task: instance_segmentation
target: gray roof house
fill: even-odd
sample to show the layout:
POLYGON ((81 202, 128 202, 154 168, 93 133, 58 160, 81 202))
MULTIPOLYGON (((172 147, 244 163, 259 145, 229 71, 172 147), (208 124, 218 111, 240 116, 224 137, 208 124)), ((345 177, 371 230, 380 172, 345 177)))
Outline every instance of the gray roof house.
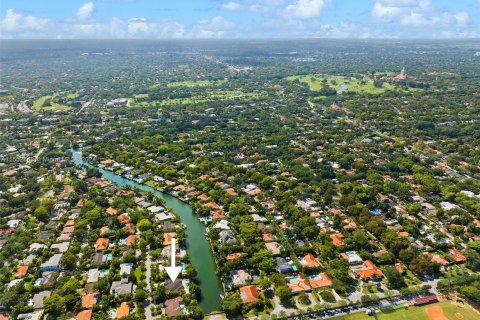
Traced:
POLYGON ((60 254, 56 254, 51 257, 45 262, 41 264, 41 270, 44 271, 54 271, 60 269, 61 263, 61 261, 63 254, 59 253, 60 254))
POLYGON ((135 287, 132 283, 127 280, 129 279, 122 279, 119 281, 114 281, 111 286, 110 291, 112 293, 114 293, 120 296, 123 295, 132 293, 134 291, 135 287))
POLYGON ((236 238, 234 236, 232 231, 230 230, 224 230, 219 233, 219 241, 223 242, 221 243, 231 244, 235 244, 238 242, 236 238))
POLYGON ((44 299, 49 297, 51 295, 51 291, 42 291, 35 294, 32 299, 32 305, 34 309, 42 309, 43 307, 44 299))
POLYGON ((288 273, 292 270, 291 266, 288 261, 284 258, 280 257, 276 257, 275 260, 277 265, 276 270, 280 273, 288 273))

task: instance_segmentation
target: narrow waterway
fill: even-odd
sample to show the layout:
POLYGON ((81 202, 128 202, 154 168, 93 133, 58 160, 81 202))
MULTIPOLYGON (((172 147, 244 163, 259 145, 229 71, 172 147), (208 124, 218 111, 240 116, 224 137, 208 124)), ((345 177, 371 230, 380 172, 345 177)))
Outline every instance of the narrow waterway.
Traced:
MULTIPOLYGON (((156 196, 164 200, 166 208, 171 208, 180 218, 182 222, 187 226, 186 232, 187 252, 191 262, 197 271, 197 275, 196 279, 199 283, 202 295, 202 299, 199 304, 204 314, 219 310, 220 304, 220 296, 223 292, 220 282, 216 274, 216 269, 210 245, 205 236, 206 226, 200 222, 194 213, 191 206, 168 194, 163 193, 151 187, 126 179, 121 176, 98 167, 103 177, 119 186, 131 186, 146 191, 151 192, 156 196)), ((93 167, 83 159, 81 151, 77 150, 71 150, 74 163, 78 166, 82 166, 93 167)))

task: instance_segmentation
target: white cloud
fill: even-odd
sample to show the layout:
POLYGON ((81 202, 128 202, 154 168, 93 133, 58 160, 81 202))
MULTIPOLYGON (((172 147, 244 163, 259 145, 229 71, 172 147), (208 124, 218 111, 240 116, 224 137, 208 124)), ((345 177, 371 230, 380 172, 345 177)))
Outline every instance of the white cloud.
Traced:
POLYGON ((376 18, 383 19, 389 19, 397 15, 402 11, 399 7, 391 6, 387 6, 379 2, 378 2, 374 4, 372 11, 372 16, 376 18))
POLYGON ((217 16, 210 19, 203 19, 193 26, 193 29, 196 30, 196 34, 194 36, 202 38, 220 38, 225 36, 226 32, 234 28, 235 24, 221 16, 217 16))
POLYGON ((168 21, 160 22, 149 21, 145 18, 133 18, 128 21, 127 30, 129 36, 140 37, 163 38, 182 38, 185 34, 185 30, 184 26, 176 22, 172 22, 168 21))
POLYGON ((307 18, 312 18, 318 16, 323 8, 329 0, 296 0, 295 2, 285 7, 284 16, 288 17, 304 19, 307 18))
POLYGON ((222 9, 229 11, 239 11, 244 9, 243 5, 239 3, 235 2, 231 1, 233 2, 229 2, 222 5, 222 9))
POLYGON ((42 32, 47 30, 51 23, 51 19, 39 18, 18 12, 13 9, 7 9, 5 16, 0 22, 2 36, 5 33, 11 33, 38 32, 42 32))
POLYGON ((94 8, 95 7, 93 2, 88 2, 79 7, 78 11, 77 9, 76 18, 81 21, 89 19, 92 15, 94 8))
POLYGON ((461 12, 453 14, 447 12, 437 15, 432 15, 428 16, 422 13, 412 11, 407 15, 403 17, 400 22, 402 26, 420 27, 427 26, 439 26, 437 25, 454 27, 457 26, 464 26, 468 22, 469 18, 469 14, 466 12, 461 12))
POLYGON ((371 13, 372 17, 382 20, 390 20, 399 16, 399 15, 403 15, 408 14, 412 11, 423 12, 432 11, 430 0, 377 0, 374 4, 371 13))

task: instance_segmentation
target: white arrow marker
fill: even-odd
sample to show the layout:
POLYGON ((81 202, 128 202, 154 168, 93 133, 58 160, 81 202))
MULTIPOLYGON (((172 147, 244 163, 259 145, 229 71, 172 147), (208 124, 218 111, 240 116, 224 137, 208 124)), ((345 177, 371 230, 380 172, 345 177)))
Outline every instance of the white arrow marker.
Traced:
POLYGON ((169 267, 165 267, 165 270, 169 276, 173 283, 176 280, 179 274, 182 270, 182 267, 177 267, 175 266, 176 254, 176 238, 172 238, 171 241, 171 266, 169 267))

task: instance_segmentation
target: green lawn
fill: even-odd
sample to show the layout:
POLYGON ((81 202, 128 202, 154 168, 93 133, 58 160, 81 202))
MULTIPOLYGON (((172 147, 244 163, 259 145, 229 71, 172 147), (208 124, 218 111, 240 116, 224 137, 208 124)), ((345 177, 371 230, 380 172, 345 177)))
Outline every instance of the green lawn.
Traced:
MULTIPOLYGON (((463 317, 463 320, 475 320, 480 319, 480 313, 476 312, 472 307, 466 305, 462 308, 458 307, 451 300, 442 302, 421 307, 411 307, 407 309, 402 309, 386 313, 378 313, 378 320, 429 320, 427 315, 425 309, 434 306, 441 306, 444 312, 444 315, 450 320, 457 320, 456 313, 460 313, 463 317)), ((374 320, 374 318, 363 313, 358 313, 350 315, 333 318, 333 320, 374 320)))
POLYGON ((51 99, 52 100, 59 95, 57 93, 52 95, 43 96, 36 100, 33 105, 33 109, 36 111, 44 110, 55 111, 59 110, 66 111, 73 109, 70 106, 62 105, 52 101, 50 103, 48 106, 44 105, 47 99, 51 99))
POLYGON ((167 84, 167 87, 204 87, 218 85, 222 84, 226 82, 226 80, 211 81, 209 80, 201 80, 197 81, 186 81, 172 82, 167 84))
POLYGON ((141 278, 142 274, 141 266, 139 266, 134 270, 134 274, 137 280, 137 282, 141 282, 141 278))
POLYGON ((334 88, 338 91, 342 85, 348 83, 349 87, 343 92, 369 93, 370 94, 380 94, 388 90, 395 90, 396 87, 390 83, 384 82, 381 88, 374 87, 373 79, 365 75, 362 80, 355 77, 336 76, 326 75, 307 75, 305 76, 293 76, 286 78, 291 81, 298 79, 300 82, 308 84, 310 90, 315 91, 320 91, 323 86, 323 81, 326 80, 326 82, 330 87, 334 88))

